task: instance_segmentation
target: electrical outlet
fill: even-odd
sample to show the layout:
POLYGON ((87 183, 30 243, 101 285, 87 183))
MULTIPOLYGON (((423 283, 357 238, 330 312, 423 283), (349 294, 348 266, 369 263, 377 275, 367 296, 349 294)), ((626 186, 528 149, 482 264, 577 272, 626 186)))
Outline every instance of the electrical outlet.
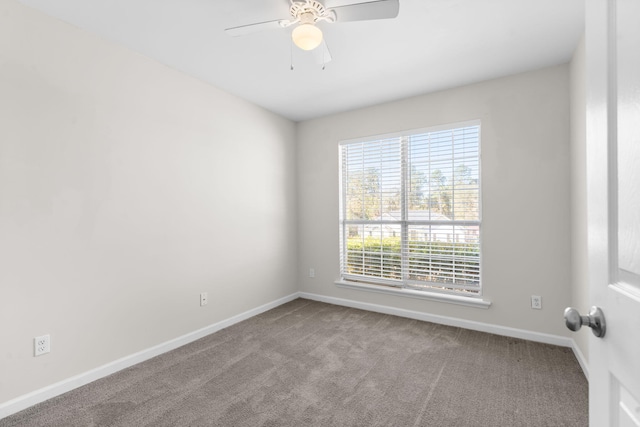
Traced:
POLYGON ((48 333, 47 335, 39 336, 34 338, 34 356, 39 356, 50 352, 50 336, 48 333))
POLYGON ((534 309, 542 309, 542 297, 540 296, 532 295, 531 298, 531 308, 534 309))
POLYGON ((309 271, 309 276, 310 278, 314 278, 315 276, 315 270, 314 268, 310 268, 309 271))
POLYGON ((208 301, 208 296, 207 292, 202 292, 200 295, 200 306, 204 306, 207 305, 208 301))

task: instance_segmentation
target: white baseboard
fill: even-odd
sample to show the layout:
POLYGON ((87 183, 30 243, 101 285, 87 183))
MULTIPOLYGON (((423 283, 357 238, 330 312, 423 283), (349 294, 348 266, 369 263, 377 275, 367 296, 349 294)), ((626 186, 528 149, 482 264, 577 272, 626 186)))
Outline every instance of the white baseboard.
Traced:
POLYGON ((555 335, 541 333, 485 323, 409 310, 346 299, 330 297, 301 291, 298 295, 302 298, 360 309, 408 318, 457 327, 505 336, 566 347, 574 348, 573 340, 569 338, 555 335))
POLYGON ((575 356, 578 361, 587 380, 588 382, 589 378, 589 373, 587 360, 575 341, 575 340, 572 339, 572 346, 571 346, 575 356))
POLYGON ((298 298, 301 295, 297 292, 229 318, 179 337, 114 361, 91 370, 29 393, 8 401, 0 403, 0 419, 57 396, 89 383, 182 346, 237 323, 257 315, 298 298))

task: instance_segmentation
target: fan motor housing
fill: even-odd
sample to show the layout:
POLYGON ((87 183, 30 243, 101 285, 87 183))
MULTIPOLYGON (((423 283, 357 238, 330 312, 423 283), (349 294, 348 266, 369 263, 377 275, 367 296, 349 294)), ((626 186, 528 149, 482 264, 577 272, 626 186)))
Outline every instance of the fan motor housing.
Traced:
POLYGON ((305 14, 312 14, 314 23, 318 18, 325 16, 326 10, 322 4, 314 0, 309 1, 301 2, 293 2, 290 8, 290 15, 295 19, 299 19, 305 14))

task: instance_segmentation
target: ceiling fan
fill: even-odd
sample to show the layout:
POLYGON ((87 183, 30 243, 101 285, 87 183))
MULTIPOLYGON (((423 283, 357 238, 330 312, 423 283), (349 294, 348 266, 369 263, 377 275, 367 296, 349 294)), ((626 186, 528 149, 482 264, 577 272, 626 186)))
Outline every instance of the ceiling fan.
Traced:
POLYGON ((260 31, 272 29, 285 28, 296 25, 291 34, 293 43, 301 49, 322 51, 322 62, 327 62, 331 59, 321 30, 315 25, 319 22, 324 21, 329 23, 396 18, 399 11, 399 0, 378 0, 354 3, 330 8, 326 8, 323 4, 315 0, 290 0, 289 18, 250 24, 228 28, 224 31, 231 36, 241 36, 260 31), (322 49, 315 49, 322 45, 322 49))

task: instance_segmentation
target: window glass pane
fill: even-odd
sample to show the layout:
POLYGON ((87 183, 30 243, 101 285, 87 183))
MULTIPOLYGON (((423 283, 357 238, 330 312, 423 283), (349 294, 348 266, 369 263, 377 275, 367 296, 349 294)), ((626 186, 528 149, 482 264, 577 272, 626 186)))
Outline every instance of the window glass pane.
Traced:
POLYGON ((446 220, 479 220, 479 126, 468 127, 413 135, 408 138, 408 219, 446 220))
POLYGON ((344 273, 352 275, 360 275, 377 278, 401 280, 401 252, 400 225, 375 225, 369 224, 367 225, 349 225, 348 228, 346 265, 344 273))
POLYGON ((400 206, 401 173, 400 164, 400 146, 398 138, 393 139, 351 144, 343 146, 343 184, 346 188, 345 209, 345 218, 349 220, 364 219, 369 220, 380 219, 383 212, 399 210, 400 206))
POLYGON ((462 285, 474 287, 479 286, 479 273, 480 263, 477 226, 441 225, 420 225, 408 227, 408 280, 422 282, 425 286, 434 283, 462 285))

